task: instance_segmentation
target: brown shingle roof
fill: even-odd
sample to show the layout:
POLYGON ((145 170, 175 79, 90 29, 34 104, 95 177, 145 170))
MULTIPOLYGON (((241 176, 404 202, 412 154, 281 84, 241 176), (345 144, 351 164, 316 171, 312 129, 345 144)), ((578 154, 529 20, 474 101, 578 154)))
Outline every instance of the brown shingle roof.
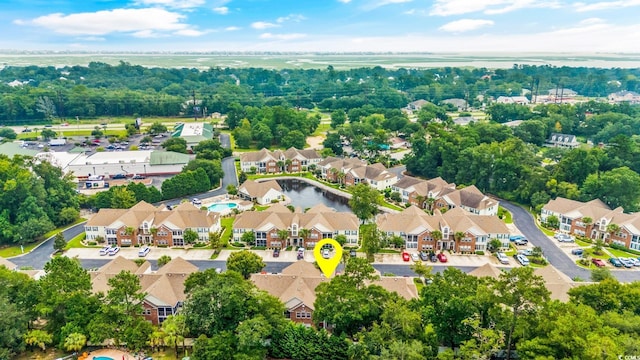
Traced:
POLYGON ((246 194, 252 198, 263 197, 269 191, 272 189, 282 192, 282 188, 275 180, 271 180, 262 182, 258 182, 251 180, 246 180, 237 190, 245 194, 246 194))
POLYGON ((163 266, 158 269, 157 274, 190 274, 198 271, 198 267, 194 265, 180 257, 176 257, 163 266))

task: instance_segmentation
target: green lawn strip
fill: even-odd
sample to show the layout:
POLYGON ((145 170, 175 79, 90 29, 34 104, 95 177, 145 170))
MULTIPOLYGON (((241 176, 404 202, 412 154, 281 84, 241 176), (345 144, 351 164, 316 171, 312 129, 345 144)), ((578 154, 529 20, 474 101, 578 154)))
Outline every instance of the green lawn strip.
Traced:
POLYGON ((547 266, 549 264, 544 265, 532 263, 531 264, 531 261, 529 266, 530 266, 534 268, 543 268, 547 266))
POLYGON ((499 208, 504 210, 504 215, 503 220, 506 224, 510 224, 513 223, 512 216, 512 214, 507 210, 501 207, 499 208))
POLYGON ((605 251, 609 252, 612 256, 617 257, 629 257, 638 258, 638 255, 633 254, 622 250, 609 248, 605 248, 605 251))
POLYGON ((221 245, 223 248, 226 246, 230 245, 230 241, 232 234, 233 230, 232 226, 233 228, 234 217, 228 217, 221 219, 221 225, 223 229, 223 233, 221 237, 221 245))
POLYGON ((101 247, 101 245, 87 246, 83 245, 82 242, 86 237, 86 233, 82 232, 84 233, 79 234, 73 238, 69 240, 68 240, 67 244, 64 249, 64 250, 68 250, 72 248, 94 248, 101 247))
POLYGON ((254 207, 255 211, 263 211, 269 208, 270 206, 255 205, 254 207))
POLYGON ((586 248, 584 252, 585 254, 593 258, 596 258, 606 260, 610 257, 609 255, 605 253, 601 255, 596 255, 592 252, 594 251, 593 248, 586 248))
POLYGON ((591 270, 597 267, 591 263, 587 266, 581 265, 579 260, 576 260, 575 263, 578 266, 585 269, 591 270))
MULTIPOLYGON (((70 225, 65 225, 61 227, 55 229, 45 234, 35 242, 26 244, 24 246, 24 253, 27 253, 33 250, 34 248, 47 239, 53 236, 59 232, 69 227, 85 221, 87 219, 80 218, 70 225)), ((19 255, 23 253, 20 245, 15 245, 11 246, 0 248, 0 256, 5 258, 19 255)))
POLYGON ((575 241, 576 244, 582 247, 591 247, 592 245, 592 244, 581 240, 576 238, 575 241))
POLYGON ((382 249, 377 252, 379 253, 396 254, 400 254, 400 252, 399 250, 389 249, 382 249))

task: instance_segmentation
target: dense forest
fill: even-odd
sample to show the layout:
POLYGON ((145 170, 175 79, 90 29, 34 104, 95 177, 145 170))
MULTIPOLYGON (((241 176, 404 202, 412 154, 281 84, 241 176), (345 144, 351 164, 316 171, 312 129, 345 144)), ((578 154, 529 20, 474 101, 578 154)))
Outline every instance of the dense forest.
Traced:
MULTIPOLYGON (((363 258, 348 258, 344 273, 318 285, 313 317, 314 324, 332 323, 332 333, 291 323, 284 318, 285 307, 278 299, 258 289, 247 279, 248 275, 231 270, 219 274, 213 269, 192 274, 185 281, 186 301, 180 314, 169 317, 157 328, 143 318, 140 277, 126 270, 108 279, 109 290, 95 295, 91 290, 91 277, 77 259, 54 257, 45 267, 46 274, 38 281, 0 266, 0 358, 6 359, 26 349, 56 347, 69 351, 81 351, 88 342, 96 344, 111 339, 133 351, 167 348, 181 354, 184 338, 195 338, 190 355, 193 360, 261 360, 266 358, 304 360, 314 359, 357 360, 488 359, 497 354, 526 359, 618 359, 619 355, 637 354, 640 350, 640 302, 637 296, 639 283, 620 284, 604 270, 598 270, 601 282, 571 289, 569 302, 552 301, 542 278, 534 275, 531 267, 515 268, 497 278, 477 278, 452 267, 432 276, 426 267, 418 271, 431 280, 421 288, 418 299, 408 300, 371 283, 376 277, 372 266, 363 258)), ((246 264, 235 263, 241 268, 253 262, 245 258, 246 264)), ((260 271, 261 263, 253 272, 260 271)))
POLYGON ((640 90, 640 69, 609 69, 514 65, 511 69, 467 69, 450 67, 435 69, 386 69, 378 67, 337 71, 330 66, 325 70, 271 70, 256 68, 213 68, 206 71, 187 69, 146 68, 122 62, 115 66, 94 62, 87 66, 45 67, 5 67, 0 72, 0 123, 7 125, 19 125, 37 121, 49 120, 54 116, 61 119, 88 118, 100 116, 193 116, 193 101, 195 97, 198 113, 209 114, 214 112, 227 113, 233 103, 258 107, 265 105, 288 105, 293 107, 350 110, 367 104, 381 108, 399 108, 416 99, 424 99, 437 103, 445 99, 458 98, 467 99, 472 106, 481 105, 478 96, 495 97, 506 95, 520 95, 525 88, 544 95, 548 89, 569 88, 584 96, 602 97, 619 90, 640 90))

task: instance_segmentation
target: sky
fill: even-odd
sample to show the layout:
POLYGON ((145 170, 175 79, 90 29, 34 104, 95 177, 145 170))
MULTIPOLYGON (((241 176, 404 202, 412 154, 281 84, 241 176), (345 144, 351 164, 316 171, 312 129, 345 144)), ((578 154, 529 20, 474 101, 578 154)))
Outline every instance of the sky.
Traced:
POLYGON ((640 53, 640 0, 511 0, 213 0, 0 0, 0 50, 109 51, 213 52, 217 51, 250 52, 410 52, 576 52, 585 53, 608 52, 640 53))

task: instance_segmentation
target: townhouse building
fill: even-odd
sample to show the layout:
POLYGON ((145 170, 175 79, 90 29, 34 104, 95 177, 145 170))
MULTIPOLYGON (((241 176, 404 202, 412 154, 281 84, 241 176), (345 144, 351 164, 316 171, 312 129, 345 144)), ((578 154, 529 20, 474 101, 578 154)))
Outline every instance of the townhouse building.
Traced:
POLYGON ((294 172, 306 171, 307 167, 314 164, 318 164, 322 159, 320 155, 313 149, 300 150, 292 147, 284 151, 280 150, 271 151, 264 148, 259 151, 240 154, 240 167, 243 172, 269 173, 294 172))
POLYGON ((270 204, 274 200, 279 200, 285 197, 284 196, 281 186, 274 180, 259 182, 251 180, 246 180, 243 184, 238 187, 238 194, 240 197, 250 201, 254 201, 259 204, 262 205, 270 204))
POLYGON ((409 176, 404 176, 391 187, 392 191, 399 193, 404 203, 408 203, 423 208, 431 208, 430 204, 442 194, 446 191, 454 191, 456 187, 455 183, 448 183, 440 177, 428 180, 421 179, 409 176))
POLYGON ((625 213, 623 208, 610 209, 605 203, 598 199, 587 202, 583 202, 559 197, 548 202, 541 210, 540 218, 542 222, 547 222, 550 216, 554 216, 558 219, 560 231, 579 236, 583 236, 595 240, 600 239, 610 244, 616 244, 634 250, 640 250, 640 213, 625 213))
POLYGON ((394 173, 388 172, 385 166, 379 163, 368 165, 366 161, 355 158, 343 158, 327 157, 316 165, 321 171, 322 178, 329 181, 343 184, 350 186, 364 183, 380 191, 393 186, 399 180, 394 173))
POLYGON ((435 201, 435 207, 439 209, 447 209, 460 208, 473 214, 494 216, 497 215, 499 207, 499 201, 491 198, 483 194, 474 184, 460 189, 456 189, 446 188, 435 201))
POLYGON ((503 247, 508 248, 510 232, 504 222, 494 215, 478 215, 470 213, 460 208, 454 208, 442 214, 436 209, 433 215, 428 214, 416 206, 412 205, 400 213, 387 213, 378 215, 375 221, 380 231, 387 236, 399 236, 404 240, 406 249, 421 251, 433 251, 448 250, 465 253, 472 253, 478 251, 486 251, 489 242, 493 239, 499 239, 503 247))
POLYGON ((129 209, 100 209, 98 213, 88 220, 85 225, 86 239, 93 242, 99 237, 106 240, 107 245, 129 246, 144 245, 169 246, 184 246, 184 232, 189 229, 197 233, 199 241, 206 242, 209 238, 209 233, 214 233, 221 230, 219 213, 201 210, 190 203, 183 203, 171 210, 163 206, 156 207, 148 203, 142 201, 129 209))
POLYGON ((119 256, 97 270, 89 272, 94 293, 106 293, 111 289, 107 281, 123 271, 128 271, 138 276, 141 287, 141 292, 145 294, 142 302, 143 314, 146 320, 156 325, 161 324, 168 316, 178 314, 181 309, 186 298, 184 290, 184 282, 190 274, 199 270, 196 266, 179 257, 173 259, 155 272, 151 270, 151 263, 145 262, 139 266, 133 261, 119 256))
POLYGON ((317 241, 326 238, 334 238, 339 235, 343 235, 347 238, 346 245, 358 245, 359 220, 353 213, 339 212, 322 204, 317 205, 304 212, 298 208, 293 212, 282 204, 276 204, 263 211, 249 211, 239 214, 234 221, 233 230, 233 241, 242 241, 242 235, 247 232, 252 232, 255 237, 255 246, 262 246, 268 248, 284 248, 289 246, 313 248, 317 241), (282 237, 282 231, 286 231, 286 237, 282 237))

